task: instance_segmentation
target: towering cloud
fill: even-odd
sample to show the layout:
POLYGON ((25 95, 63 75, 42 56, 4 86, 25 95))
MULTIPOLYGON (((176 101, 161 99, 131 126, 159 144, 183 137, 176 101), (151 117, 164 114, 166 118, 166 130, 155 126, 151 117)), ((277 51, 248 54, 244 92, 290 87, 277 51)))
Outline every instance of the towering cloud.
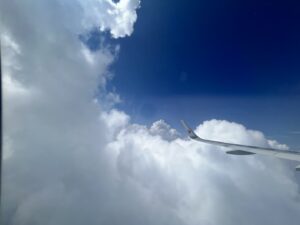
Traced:
MULTIPOLYGON (((112 107, 118 97, 106 91, 110 68, 120 48, 103 44, 99 50, 92 52, 82 43, 78 37, 96 26, 102 31, 107 30, 115 38, 131 35, 140 1, 134 0, 121 0, 117 2, 109 0, 65 1, 56 0, 46 1, 14 1, 4 0, 1 4, 1 37, 3 68, 4 157, 3 166, 2 224, 28 225, 41 224, 205 224, 299 224, 299 184, 294 177, 293 170, 279 160, 252 156, 242 159, 226 155, 214 147, 194 142, 180 137, 179 133, 163 121, 157 121, 150 127, 130 123, 130 116, 112 107), (94 99, 100 95, 105 98, 94 99)), ((268 141, 261 132, 248 130, 241 125, 225 121, 214 120, 203 123, 196 131, 204 137, 237 142, 285 148, 274 141, 268 141)))

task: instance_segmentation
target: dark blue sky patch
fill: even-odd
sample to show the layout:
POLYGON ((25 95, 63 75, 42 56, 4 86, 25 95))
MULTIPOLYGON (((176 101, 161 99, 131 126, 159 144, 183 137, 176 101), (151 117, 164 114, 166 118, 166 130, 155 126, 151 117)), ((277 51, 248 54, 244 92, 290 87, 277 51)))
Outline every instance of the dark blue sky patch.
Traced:
POLYGON ((110 46, 112 47, 119 43, 118 42, 118 41, 112 38, 110 33, 107 31, 100 31, 100 29, 96 27, 94 27, 94 28, 87 32, 79 35, 79 39, 92 51, 96 51, 100 49, 104 46, 110 46))
POLYGON ((121 51, 119 60, 115 65, 116 78, 114 84, 122 96, 171 96, 175 94, 186 95, 257 95, 261 96, 268 95, 282 95, 299 94, 300 53, 300 3, 293 1, 284 1, 278 2, 262 0, 258 1, 189 1, 153 0, 143 2, 141 8, 138 12, 138 18, 133 35, 129 38, 121 39, 121 51), (183 82, 181 74, 186 74, 183 82))

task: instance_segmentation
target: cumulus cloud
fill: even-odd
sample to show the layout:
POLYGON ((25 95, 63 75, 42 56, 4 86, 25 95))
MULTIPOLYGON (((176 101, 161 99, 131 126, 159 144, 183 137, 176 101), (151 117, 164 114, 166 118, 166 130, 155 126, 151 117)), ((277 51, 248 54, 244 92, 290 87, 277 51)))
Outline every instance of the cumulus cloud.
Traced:
POLYGON ((150 133, 154 135, 157 135, 163 138, 164 139, 169 140, 173 140, 179 137, 179 133, 163 120, 159 120, 159 121, 154 122, 150 128, 150 133))
MULTIPOLYGON (((99 50, 92 52, 79 40, 78 35, 97 25, 103 30, 109 30, 114 37, 122 37, 132 33, 139 1, 122 0, 117 3, 108 0, 70 1, 24 1, 18 2, 3 0, 0 11, 2 16, 1 25, 3 72, 4 159, 3 163, 2 224, 28 225, 41 224, 203 224, 298 224, 300 207, 299 194, 299 185, 291 168, 285 163, 276 159, 256 156, 241 158, 226 155, 220 148, 199 143, 180 137, 178 132, 162 120, 155 122, 149 127, 129 122, 131 116, 112 107, 119 100, 118 95, 107 92, 105 86, 107 82, 110 67, 119 51, 103 45, 99 50), (96 100, 95 95, 105 96, 96 100)), ((195 131, 203 137, 249 144, 286 148, 275 141, 268 141, 261 132, 248 130, 242 125, 221 120, 211 120, 199 125, 195 131)))
MULTIPOLYGON (((136 125, 129 125, 124 127, 115 140, 109 144, 108 150, 115 152, 117 160, 116 164, 120 175, 125 182, 133 182, 147 190, 154 202, 158 202, 174 212, 174 216, 179 217, 183 224, 264 224, 280 224, 284 221, 289 221, 289 224, 297 224, 299 217, 298 212, 300 208, 299 201, 298 183, 293 178, 293 174, 287 166, 276 159, 256 156, 249 156, 245 158, 237 158, 237 156, 229 156, 225 154, 222 148, 178 138, 170 142, 166 139, 152 133, 152 129, 136 125), (265 217, 272 212, 277 212, 271 217, 265 217)), ((239 124, 218 120, 205 121, 198 127, 196 132, 210 138, 217 138, 222 141, 233 141, 237 143, 260 144, 270 147, 267 140, 261 132, 249 130, 239 124)), ((273 147, 280 148, 280 144, 273 147)))
POLYGON ((116 38, 128 36, 133 32, 133 26, 137 19, 137 15, 136 11, 140 6, 140 0, 122 0, 118 1, 108 0, 88 0, 86 1, 82 1, 81 4, 87 16, 83 22, 87 27, 93 26, 97 26, 102 31, 109 30, 113 38, 116 38))

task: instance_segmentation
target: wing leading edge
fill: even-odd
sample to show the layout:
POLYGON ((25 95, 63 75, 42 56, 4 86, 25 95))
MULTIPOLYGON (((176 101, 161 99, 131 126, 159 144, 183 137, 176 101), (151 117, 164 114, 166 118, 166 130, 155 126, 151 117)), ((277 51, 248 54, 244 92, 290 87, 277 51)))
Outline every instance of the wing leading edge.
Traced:
MULTIPOLYGON (((181 122, 183 126, 187 131, 190 138, 204 143, 211 144, 224 147, 230 148, 232 150, 225 152, 228 154, 239 155, 243 155, 258 154, 277 157, 279 158, 291 160, 298 161, 300 162, 300 152, 295 151, 281 150, 277 149, 269 148, 254 146, 243 145, 239 144, 229 143, 211 140, 203 139, 196 135, 194 131, 182 120, 181 121, 181 122)), ((300 171, 300 165, 296 167, 296 171, 300 171)))

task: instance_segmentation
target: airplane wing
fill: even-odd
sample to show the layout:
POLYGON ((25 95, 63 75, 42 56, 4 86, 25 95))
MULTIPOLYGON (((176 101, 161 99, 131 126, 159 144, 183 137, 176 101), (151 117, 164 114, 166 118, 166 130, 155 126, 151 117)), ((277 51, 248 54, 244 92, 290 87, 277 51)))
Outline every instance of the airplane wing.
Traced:
MULTIPOLYGON (((227 154, 238 155, 245 155, 258 154, 277 157, 279 158, 292 160, 300 162, 300 152, 295 151, 281 150, 277 149, 269 148, 254 146, 243 145, 239 144, 229 143, 211 140, 203 139, 196 135, 194 131, 182 120, 181 121, 181 122, 184 127, 187 131, 190 138, 204 143, 220 146, 229 148, 232 149, 226 152, 227 154)), ((298 171, 300 171, 300 165, 295 168, 298 171)))

